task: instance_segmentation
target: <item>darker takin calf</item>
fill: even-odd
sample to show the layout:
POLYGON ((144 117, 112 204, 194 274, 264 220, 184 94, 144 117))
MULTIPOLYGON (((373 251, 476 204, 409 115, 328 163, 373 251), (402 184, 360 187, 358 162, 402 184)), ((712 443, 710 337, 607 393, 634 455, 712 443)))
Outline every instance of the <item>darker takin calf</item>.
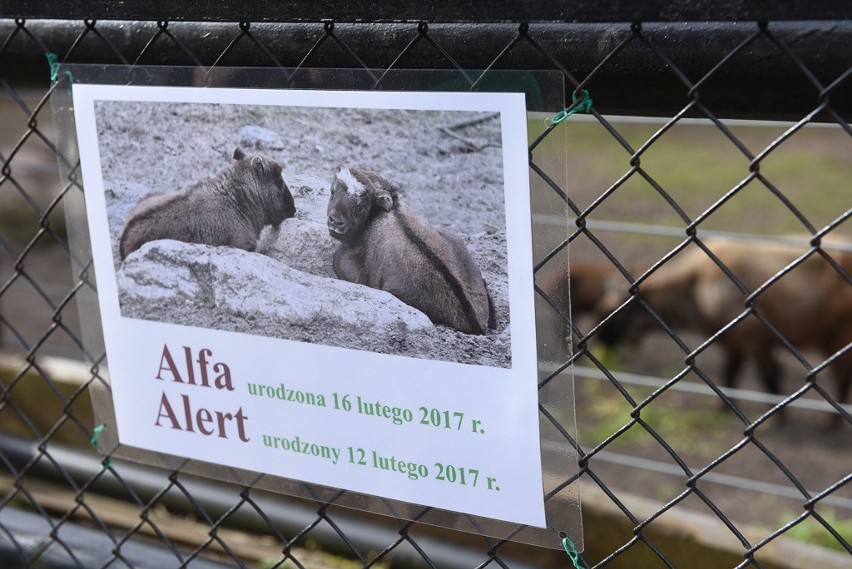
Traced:
MULTIPOLYGON (((852 284, 849 280, 852 269, 852 252, 842 250, 843 244, 823 243, 823 250, 834 262, 829 262, 818 252, 811 255, 776 280, 772 280, 777 273, 804 254, 806 247, 774 243, 740 242, 718 238, 704 240, 705 244, 736 277, 748 292, 744 294, 709 256, 697 248, 677 257, 663 266, 638 286, 638 295, 670 326, 711 335, 730 325, 716 342, 725 350, 724 379, 726 386, 733 386, 744 360, 753 359, 758 365, 761 378, 769 392, 780 394, 780 367, 771 351, 782 345, 782 340, 753 313, 734 324, 738 317, 747 310, 747 295, 767 285, 754 299, 755 311, 798 351, 813 350, 827 357, 840 353, 832 367, 838 382, 838 401, 845 402, 852 379, 852 284)), ((611 343, 634 337, 658 325, 641 304, 634 301, 625 306, 601 328, 601 340, 611 343)), ((603 301, 607 311, 611 311, 625 301, 626 292, 603 301)))
POLYGON ((334 173, 328 210, 328 227, 331 235, 341 243, 334 255, 334 271, 339 278, 389 292, 407 304, 424 312, 433 323, 448 326, 468 334, 483 334, 495 325, 493 306, 483 278, 464 244, 458 237, 435 230, 419 219, 399 201, 397 188, 380 175, 367 170, 338 166, 334 173))
POLYGON ((253 251, 262 228, 266 225, 278 226, 283 220, 295 216, 294 200, 283 178, 281 165, 268 156, 262 154, 246 155, 240 148, 236 148, 233 157, 235 162, 214 178, 199 182, 182 191, 144 197, 129 215, 120 240, 119 252, 122 260, 145 243, 157 239, 172 239, 184 242, 233 247, 253 251))
POLYGON ((612 266, 589 262, 573 262, 564 270, 556 271, 541 280, 540 289, 546 295, 547 301, 560 314, 552 313, 549 318, 553 325, 555 335, 563 345, 572 335, 570 321, 589 315, 598 317, 601 304, 605 296, 607 282, 617 276, 617 272, 612 266))

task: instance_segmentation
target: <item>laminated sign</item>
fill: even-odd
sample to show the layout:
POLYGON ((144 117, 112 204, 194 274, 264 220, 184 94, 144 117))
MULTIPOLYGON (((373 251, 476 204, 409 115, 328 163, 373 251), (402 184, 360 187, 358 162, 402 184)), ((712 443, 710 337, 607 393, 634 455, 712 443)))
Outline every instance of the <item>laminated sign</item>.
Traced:
POLYGON ((456 92, 449 90, 272 89, 150 84, 82 80, 84 68, 69 91, 85 199, 85 211, 109 381, 108 409, 101 414, 118 447, 192 460, 198 470, 262 473, 295 487, 341 489, 361 500, 354 505, 400 504, 394 515, 413 516, 425 506, 436 508, 433 523, 465 529, 458 519, 494 521, 492 535, 509 535, 509 528, 527 527, 531 534, 549 527, 542 443, 531 215, 527 93, 521 92, 456 92))

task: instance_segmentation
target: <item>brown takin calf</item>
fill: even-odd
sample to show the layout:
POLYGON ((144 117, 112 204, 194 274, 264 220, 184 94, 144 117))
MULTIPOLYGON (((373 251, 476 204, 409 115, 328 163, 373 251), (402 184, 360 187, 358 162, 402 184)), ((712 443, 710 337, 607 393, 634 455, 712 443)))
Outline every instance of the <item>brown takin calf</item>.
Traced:
MULTIPOLYGON (((838 402, 845 403, 852 380, 852 280, 852 252, 824 242, 823 249, 843 271, 838 270, 818 253, 812 254, 794 268, 769 285, 756 297, 755 304, 758 313, 798 351, 815 350, 827 358, 845 349, 832 366, 838 382, 838 402)), ((638 286, 639 295, 670 327, 712 335, 727 326, 746 310, 746 296, 702 250, 695 248, 668 262, 638 286)), ((725 351, 724 384, 732 388, 744 361, 751 359, 757 363, 762 381, 771 393, 780 394, 779 365, 771 351, 783 342, 755 315, 750 315, 721 334, 717 342, 725 351)), ((761 287, 782 269, 795 261, 805 252, 805 247, 774 243, 742 242, 714 238, 703 241, 750 293, 761 287)), ((646 330, 659 329, 656 322, 639 302, 634 301, 623 308, 601 328, 600 339, 608 345, 629 338, 638 338, 646 330)), ((623 290, 620 294, 608 292, 603 304, 608 314, 626 300, 623 290)))
POLYGON ((377 173, 362 169, 339 166, 335 170, 327 212, 327 224, 331 236, 341 242, 334 255, 333 264, 336 275, 344 280, 389 292, 405 303, 425 313, 433 323, 447 326, 468 334, 484 334, 496 325, 492 302, 481 274, 466 247, 458 237, 433 229, 418 218, 400 202, 397 188, 377 173))
POLYGON ((564 344, 571 335, 569 324, 564 318, 569 317, 575 320, 587 314, 598 315, 602 303, 604 299, 607 285, 617 274, 614 268, 606 264, 585 262, 571 262, 567 272, 557 271, 543 279, 540 288, 552 304, 561 314, 552 316, 557 335, 564 344))
POLYGON ((239 147, 233 153, 234 162, 216 177, 199 182, 182 191, 145 197, 130 213, 124 227, 119 246, 121 260, 146 243, 158 239, 172 239, 185 242, 238 248, 254 252, 261 229, 266 225, 278 226, 283 220, 295 216, 294 200, 283 178, 281 165, 270 157, 262 154, 246 155, 239 147))

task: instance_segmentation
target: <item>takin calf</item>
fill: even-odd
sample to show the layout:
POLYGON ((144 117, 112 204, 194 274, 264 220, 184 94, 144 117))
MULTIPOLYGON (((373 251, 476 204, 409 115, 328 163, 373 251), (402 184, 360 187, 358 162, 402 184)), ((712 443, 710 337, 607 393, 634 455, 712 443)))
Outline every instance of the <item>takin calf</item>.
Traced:
POLYGON ((327 212, 327 224, 331 236, 341 242, 332 259, 336 276, 344 280, 389 292, 405 303, 425 313, 433 323, 447 326, 468 334, 485 334, 488 328, 495 328, 495 316, 490 296, 480 272, 462 241, 458 237, 435 230, 419 219, 400 202, 397 188, 377 173, 362 169, 339 166, 335 169, 327 212))
MULTIPOLYGON (((839 249, 824 241, 823 249, 846 274, 840 272, 819 254, 815 253, 765 288, 755 299, 756 311, 798 351, 815 350, 827 358, 845 349, 832 366, 838 382, 838 402, 845 403, 852 380, 852 281, 852 251, 839 249)), ((712 335, 727 326, 746 310, 746 296, 703 250, 695 249, 671 260, 638 286, 639 295, 670 327, 712 335)), ((721 334, 717 342, 725 351, 723 379, 726 386, 732 387, 745 360, 756 360, 762 381, 771 393, 780 395, 779 366, 771 350, 782 345, 781 340, 756 316, 750 315, 721 334)), ((761 287, 783 268, 792 263, 804 253, 806 247, 772 243, 742 242, 714 238, 703 241, 750 293, 761 287)), ((599 339, 610 344, 629 338, 637 338, 645 331, 658 328, 656 322, 640 303, 634 301, 626 306, 602 326, 599 339)), ((618 294, 611 288, 602 304, 609 314, 626 300, 624 289, 618 294)))
POLYGON ((122 260, 145 243, 156 239, 172 239, 185 242, 238 248, 254 252, 261 229, 266 225, 279 226, 282 221, 295 215, 294 200, 283 178, 281 165, 268 156, 262 154, 246 155, 238 146, 233 155, 235 162, 216 177, 199 182, 184 190, 172 193, 153 195, 143 198, 129 214, 120 239, 119 253, 122 260))
POLYGON ((603 263, 582 262, 570 262, 567 272, 557 271, 541 281, 540 288, 561 315, 555 314, 551 317, 556 328, 555 332, 564 345, 572 333, 569 323, 562 316, 576 320, 586 315, 599 316, 601 304, 604 300, 607 284, 618 274, 614 268, 603 263))

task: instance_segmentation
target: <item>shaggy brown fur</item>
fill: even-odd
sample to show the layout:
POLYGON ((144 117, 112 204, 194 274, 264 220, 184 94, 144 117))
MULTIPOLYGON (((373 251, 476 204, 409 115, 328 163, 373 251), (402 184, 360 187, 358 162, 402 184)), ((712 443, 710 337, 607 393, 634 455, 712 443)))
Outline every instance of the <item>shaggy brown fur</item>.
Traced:
POLYGON ((334 173, 328 210, 328 226, 331 235, 341 242, 334 256, 334 270, 339 278, 389 292, 404 302, 424 312, 433 323, 447 326, 469 334, 484 334, 495 322, 492 303, 481 274, 462 241, 457 237, 431 228, 400 203, 397 188, 375 172, 339 166, 334 173))
MULTIPOLYGON (((797 350, 815 350, 827 358, 845 349, 832 366, 838 381, 838 401, 845 402, 852 379, 852 288, 848 277, 852 272, 852 252, 825 242, 823 251, 834 260, 839 270, 818 253, 812 254, 780 278, 769 283, 778 272, 798 259, 807 249, 803 246, 757 242, 741 242, 716 238, 703 241, 748 291, 745 295, 705 252, 696 248, 677 257, 659 269, 638 287, 639 295, 667 324, 676 328, 697 331, 709 336, 729 325, 747 310, 746 295, 766 285, 765 289, 755 297, 755 306, 758 313, 797 350)), ((718 340, 726 355, 724 378, 726 385, 733 386, 744 361, 752 358, 758 365, 762 379, 770 393, 780 394, 780 369, 772 351, 783 343, 774 332, 755 315, 748 315, 725 332, 718 340)), ((639 303, 635 301, 625 307, 601 329, 601 339, 608 343, 639 337, 645 331, 659 326, 639 303)), ((624 292, 609 297, 603 304, 609 312, 625 301, 624 292)))
POLYGON ((227 246, 253 251, 262 228, 266 225, 278 226, 283 220, 291 217, 296 213, 293 198, 283 179, 281 165, 264 154, 247 155, 238 147, 233 154, 235 162, 216 177, 199 182, 182 191, 149 196, 141 200, 128 216, 120 241, 119 252, 122 260, 145 243, 157 239, 168 239, 219 246, 227 246))

